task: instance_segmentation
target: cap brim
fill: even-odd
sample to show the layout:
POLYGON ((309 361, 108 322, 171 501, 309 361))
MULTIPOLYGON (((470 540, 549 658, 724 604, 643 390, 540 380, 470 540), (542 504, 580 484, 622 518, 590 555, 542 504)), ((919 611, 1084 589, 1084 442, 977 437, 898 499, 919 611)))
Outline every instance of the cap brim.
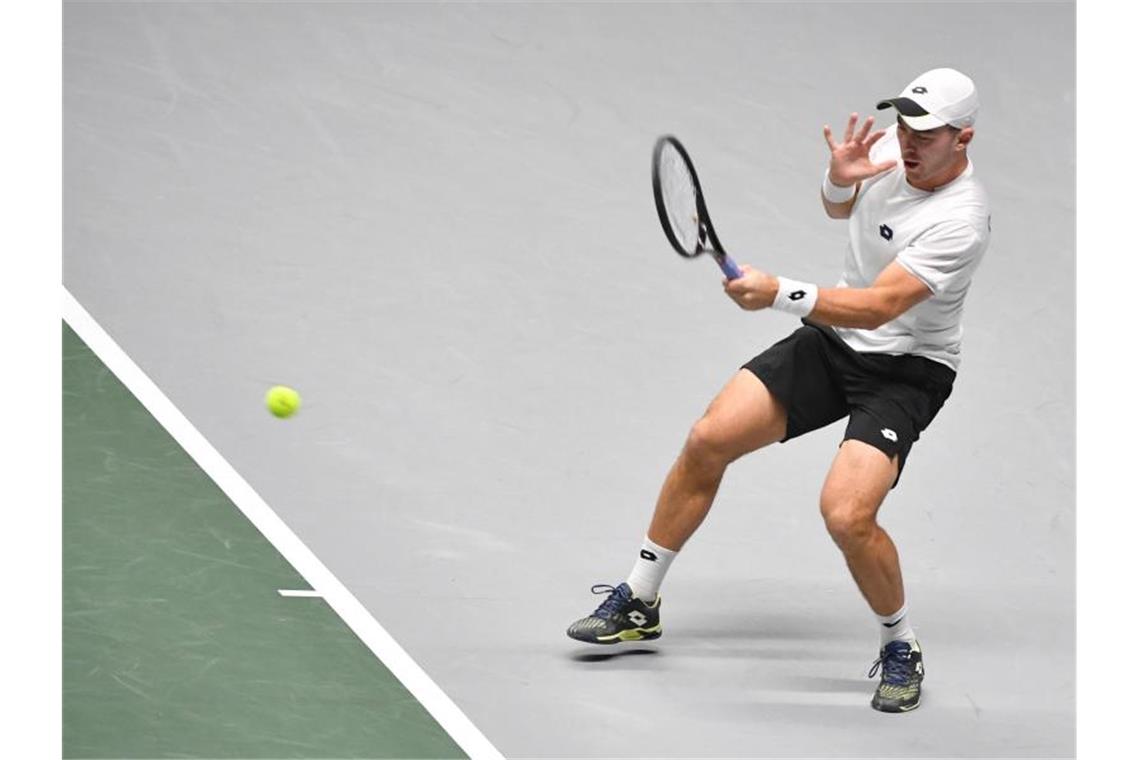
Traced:
POLYGON ((946 122, 933 115, 929 115, 914 117, 900 114, 900 118, 912 129, 916 131, 926 131, 935 129, 946 126, 946 122))
POLYGON ((927 111, 914 100, 904 97, 898 97, 880 101, 877 105, 878 110, 894 107, 904 122, 912 129, 919 131, 924 131, 939 128, 947 123, 927 111))

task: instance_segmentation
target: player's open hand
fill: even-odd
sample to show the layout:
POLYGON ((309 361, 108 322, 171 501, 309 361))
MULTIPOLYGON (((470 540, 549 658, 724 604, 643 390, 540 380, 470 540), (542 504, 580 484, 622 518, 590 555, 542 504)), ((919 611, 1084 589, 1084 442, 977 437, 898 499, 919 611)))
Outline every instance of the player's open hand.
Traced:
POLYGON ((875 164, 870 161, 870 148, 884 136, 886 130, 870 131, 874 121, 873 117, 868 117, 862 126, 856 131, 858 113, 852 113, 849 117, 843 140, 836 142, 828 125, 824 126, 823 133, 831 152, 829 175, 832 182, 840 186, 849 186, 877 175, 895 167, 897 162, 893 160, 875 164))
POLYGON ((777 278, 747 265, 741 265, 740 269, 742 273, 741 277, 733 280, 722 280, 725 292, 737 305, 746 310, 758 310, 770 307, 775 299, 779 286, 777 278))

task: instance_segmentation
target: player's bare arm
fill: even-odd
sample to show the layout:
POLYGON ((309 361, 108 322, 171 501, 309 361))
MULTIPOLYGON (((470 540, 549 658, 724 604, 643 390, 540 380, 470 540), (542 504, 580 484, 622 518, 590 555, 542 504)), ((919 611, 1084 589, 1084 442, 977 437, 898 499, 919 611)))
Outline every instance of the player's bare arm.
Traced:
MULTIPOLYGON (((820 288, 814 307, 807 316, 818 323, 839 327, 875 329, 899 316, 932 295, 927 285, 897 262, 891 262, 870 286, 865 288, 820 288)), ((744 310, 757 310, 772 307, 779 289, 779 278, 746 265, 741 266, 743 274, 738 280, 724 281, 725 293, 744 310)))
POLYGON ((871 147, 884 136, 886 130, 870 131, 875 119, 869 116, 857 132, 858 114, 853 112, 849 117, 842 141, 838 142, 834 139, 829 125, 824 125, 823 134, 832 154, 826 179, 833 187, 831 193, 838 194, 831 198, 827 187, 821 190, 821 199, 828 217, 840 219, 849 217, 862 182, 895 167, 896 162, 892 160, 875 164, 870 161, 871 147), (838 200, 848 192, 851 196, 843 200, 838 200))

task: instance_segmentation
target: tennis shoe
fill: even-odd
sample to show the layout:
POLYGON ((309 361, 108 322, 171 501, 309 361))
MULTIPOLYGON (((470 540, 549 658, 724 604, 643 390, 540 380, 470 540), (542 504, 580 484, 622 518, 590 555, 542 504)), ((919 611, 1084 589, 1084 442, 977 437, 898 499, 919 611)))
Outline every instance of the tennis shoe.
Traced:
POLYGON ((622 642, 652 640, 660 637, 662 630, 659 615, 661 596, 657 596, 651 605, 633 595, 630 586, 624 582, 615 587, 604 584, 594 585, 591 590, 594 594, 608 593, 607 599, 591 614, 571 624, 567 631, 568 636, 579 641, 598 644, 614 644, 622 642))
POLYGON ((921 694, 921 684, 924 677, 924 668, 921 650, 917 642, 891 641, 881 650, 879 658, 868 673, 868 677, 872 678, 881 671, 881 679, 871 703, 873 708, 880 711, 891 713, 907 712, 918 707, 921 694))

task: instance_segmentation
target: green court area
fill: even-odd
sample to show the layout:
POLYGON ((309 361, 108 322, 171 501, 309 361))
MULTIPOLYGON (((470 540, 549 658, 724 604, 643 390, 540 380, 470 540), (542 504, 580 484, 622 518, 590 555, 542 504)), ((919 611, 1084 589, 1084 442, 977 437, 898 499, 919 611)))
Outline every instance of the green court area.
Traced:
POLYGON ((228 758, 463 757, 462 751, 321 598, 282 598, 277 589, 306 589, 308 585, 66 324, 63 329, 63 741, 65 758, 204 757, 228 758))

